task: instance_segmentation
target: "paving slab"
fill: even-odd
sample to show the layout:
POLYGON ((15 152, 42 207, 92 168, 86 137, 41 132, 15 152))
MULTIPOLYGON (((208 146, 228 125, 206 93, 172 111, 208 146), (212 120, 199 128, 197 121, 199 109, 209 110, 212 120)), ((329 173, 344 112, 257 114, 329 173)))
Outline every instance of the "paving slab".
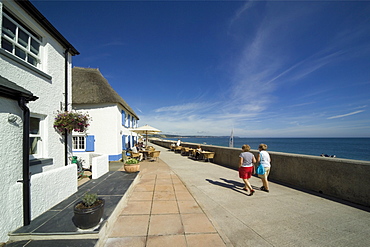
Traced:
POLYGON ((182 181, 178 177, 170 168, 169 166, 160 159, 157 161, 151 162, 147 160, 140 163, 140 172, 138 180, 133 189, 133 191, 128 199, 126 207, 120 213, 115 223, 104 244, 105 247, 126 246, 144 246, 149 247, 153 246, 167 247, 180 246, 189 247, 193 246, 212 247, 218 246, 223 247, 227 246, 224 240, 214 226, 182 181))
POLYGON ((63 201, 41 215, 31 221, 30 225, 21 227, 9 234, 10 238, 6 246, 32 246, 95 246, 102 234, 104 234, 108 222, 116 209, 122 202, 125 195, 137 177, 138 173, 127 173, 120 171, 111 171, 99 178, 90 181, 80 186, 78 191, 63 201), (72 220, 73 216, 73 207, 77 202, 81 200, 82 195, 87 192, 97 193, 101 198, 105 199, 104 213, 100 224, 92 229, 83 230, 79 229, 74 225, 72 220), (84 245, 82 239, 86 241, 90 245, 84 245), (72 242, 76 239, 76 243, 72 242))
POLYGON ((210 220, 217 231, 223 239, 225 244, 229 246, 328 246, 370 246, 369 230, 370 226, 370 208, 364 207, 312 192, 286 186, 278 183, 270 182, 270 194, 258 189, 263 183, 256 177, 252 177, 250 181, 256 192, 253 196, 248 196, 248 193, 242 190, 244 185, 236 170, 217 165, 211 162, 197 161, 154 144, 155 149, 161 151, 160 159, 167 164, 183 183, 210 220))

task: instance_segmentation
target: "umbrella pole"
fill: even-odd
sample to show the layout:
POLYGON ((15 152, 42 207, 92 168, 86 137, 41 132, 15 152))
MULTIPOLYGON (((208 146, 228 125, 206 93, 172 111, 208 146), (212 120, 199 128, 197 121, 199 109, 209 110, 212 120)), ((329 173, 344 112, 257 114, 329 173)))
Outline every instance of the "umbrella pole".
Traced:
POLYGON ((146 131, 146 149, 148 145, 148 140, 147 135, 148 131, 146 131))

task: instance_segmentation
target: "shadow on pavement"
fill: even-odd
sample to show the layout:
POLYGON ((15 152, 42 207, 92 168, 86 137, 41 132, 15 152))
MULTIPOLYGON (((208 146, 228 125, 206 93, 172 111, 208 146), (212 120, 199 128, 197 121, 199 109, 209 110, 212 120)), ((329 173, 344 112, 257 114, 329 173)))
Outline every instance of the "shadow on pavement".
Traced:
MULTIPOLYGON (((204 179, 208 182, 215 185, 230 189, 236 192, 240 193, 244 195, 248 195, 246 191, 245 191, 241 188, 236 187, 236 185, 234 184, 226 183, 218 181, 216 181, 209 179, 204 179)), ((244 184, 238 183, 241 187, 244 187, 244 184)), ((237 183, 238 182, 234 181, 235 182, 237 183)))

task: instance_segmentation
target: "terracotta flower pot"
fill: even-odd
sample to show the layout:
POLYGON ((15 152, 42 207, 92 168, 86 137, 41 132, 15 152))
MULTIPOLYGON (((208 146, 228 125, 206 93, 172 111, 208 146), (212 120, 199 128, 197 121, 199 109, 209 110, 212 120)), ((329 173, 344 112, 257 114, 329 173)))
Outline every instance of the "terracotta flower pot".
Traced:
POLYGON ((125 164, 124 166, 124 170, 129 173, 138 172, 140 169, 140 164, 125 164))

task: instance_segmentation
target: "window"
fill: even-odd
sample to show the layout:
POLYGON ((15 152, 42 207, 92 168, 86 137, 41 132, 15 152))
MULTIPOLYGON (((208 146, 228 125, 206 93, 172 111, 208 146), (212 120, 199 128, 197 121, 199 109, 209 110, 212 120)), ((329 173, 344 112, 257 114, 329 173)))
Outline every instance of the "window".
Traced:
POLYGON ((125 126, 126 126, 126 122, 125 124, 126 120, 126 113, 123 109, 121 112, 122 116, 122 125, 125 126))
POLYGON ((73 150, 81 150, 85 151, 85 136, 73 136, 72 139, 73 150))
POLYGON ((75 135, 77 136, 72 136, 72 147, 73 151, 78 151, 93 152, 95 149, 95 136, 93 135, 84 136, 82 135, 75 135))
POLYGON ((41 131, 41 127, 40 129, 41 123, 41 119, 39 118, 34 117, 30 117, 30 132, 29 136, 30 140, 30 147, 29 154, 30 154, 32 158, 36 158, 41 157, 42 152, 42 148, 41 143, 42 145, 41 131))
POLYGON ((126 116, 126 127, 128 127, 129 129, 130 125, 130 116, 128 113, 126 116))
POLYGON ((2 21, 1 46, 1 48, 7 51, 23 60, 36 67, 37 67, 40 62, 40 51, 41 41, 40 37, 24 26, 18 21, 8 13, 8 14, 3 12, 2 21))

